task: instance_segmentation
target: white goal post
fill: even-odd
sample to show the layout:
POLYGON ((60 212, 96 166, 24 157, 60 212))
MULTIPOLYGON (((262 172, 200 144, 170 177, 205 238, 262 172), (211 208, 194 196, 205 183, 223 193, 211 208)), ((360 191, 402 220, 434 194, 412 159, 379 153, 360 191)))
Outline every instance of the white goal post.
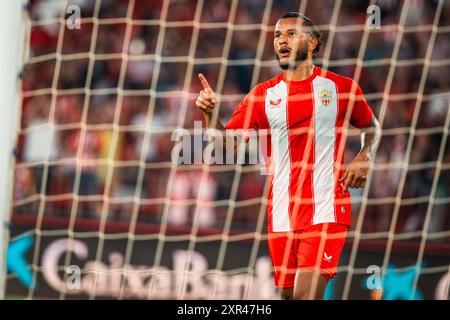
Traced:
POLYGON ((1 105, 2 115, 0 119, 0 146, 2 146, 2 152, 0 156, 0 216, 1 220, 0 231, 0 299, 4 299, 5 282, 6 272, 6 257, 7 245, 9 237, 8 232, 9 220, 11 209, 11 203, 14 160, 14 148, 17 137, 17 132, 19 117, 19 99, 21 90, 20 87, 19 74, 22 67, 23 59, 24 46, 26 42, 24 38, 26 26, 24 22, 23 11, 26 0, 17 0, 13 1, 0 1, 0 8, 0 42, 2 50, 0 50, 0 68, 2 75, 0 78, 0 95, 2 99, 1 105))

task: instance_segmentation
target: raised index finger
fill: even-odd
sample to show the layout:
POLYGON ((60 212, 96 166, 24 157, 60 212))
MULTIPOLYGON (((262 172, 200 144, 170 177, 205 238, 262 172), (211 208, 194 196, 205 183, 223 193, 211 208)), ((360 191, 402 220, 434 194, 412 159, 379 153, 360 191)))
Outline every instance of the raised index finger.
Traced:
POLYGON ((207 80, 202 73, 199 73, 198 76, 205 90, 212 90, 207 80))

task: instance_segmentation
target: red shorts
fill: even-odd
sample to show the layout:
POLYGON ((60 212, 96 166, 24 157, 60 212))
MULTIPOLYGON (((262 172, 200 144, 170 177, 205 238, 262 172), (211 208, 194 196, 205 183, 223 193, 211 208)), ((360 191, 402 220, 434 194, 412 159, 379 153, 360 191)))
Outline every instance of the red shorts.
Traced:
POLYGON ((295 275, 297 270, 302 269, 317 269, 328 281, 335 276, 340 256, 347 234, 348 226, 335 223, 317 224, 305 230, 286 232, 270 232, 268 239, 269 249, 274 269, 274 279, 275 285, 281 288, 289 288, 294 286, 295 275))

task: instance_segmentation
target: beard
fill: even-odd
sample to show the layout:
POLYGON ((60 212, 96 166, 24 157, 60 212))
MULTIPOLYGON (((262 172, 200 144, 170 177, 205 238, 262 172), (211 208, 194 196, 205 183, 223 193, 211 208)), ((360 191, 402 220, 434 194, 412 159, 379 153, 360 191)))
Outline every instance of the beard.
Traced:
POLYGON ((296 53, 295 55, 295 59, 294 60, 290 60, 286 62, 281 62, 278 54, 276 54, 276 57, 279 63, 280 68, 284 70, 288 70, 289 69, 293 70, 294 69, 300 64, 306 60, 308 56, 308 53, 307 46, 302 47, 304 48, 299 48, 296 53))

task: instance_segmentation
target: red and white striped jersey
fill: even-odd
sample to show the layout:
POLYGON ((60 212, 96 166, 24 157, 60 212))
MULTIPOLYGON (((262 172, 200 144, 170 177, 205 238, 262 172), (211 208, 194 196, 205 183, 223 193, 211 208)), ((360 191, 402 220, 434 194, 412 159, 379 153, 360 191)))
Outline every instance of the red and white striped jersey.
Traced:
POLYGON ((337 182, 344 172, 343 159, 346 136, 345 129, 349 123, 358 128, 366 127, 370 124, 373 114, 358 84, 349 78, 315 67, 312 75, 303 81, 287 81, 282 73, 267 81, 259 84, 239 103, 225 129, 268 129, 270 133, 268 149, 273 173, 269 180, 270 185, 268 197, 268 232, 282 232, 294 230, 302 230, 316 224, 333 222, 347 225, 351 225, 351 205, 349 192, 343 194, 343 185, 337 182))

